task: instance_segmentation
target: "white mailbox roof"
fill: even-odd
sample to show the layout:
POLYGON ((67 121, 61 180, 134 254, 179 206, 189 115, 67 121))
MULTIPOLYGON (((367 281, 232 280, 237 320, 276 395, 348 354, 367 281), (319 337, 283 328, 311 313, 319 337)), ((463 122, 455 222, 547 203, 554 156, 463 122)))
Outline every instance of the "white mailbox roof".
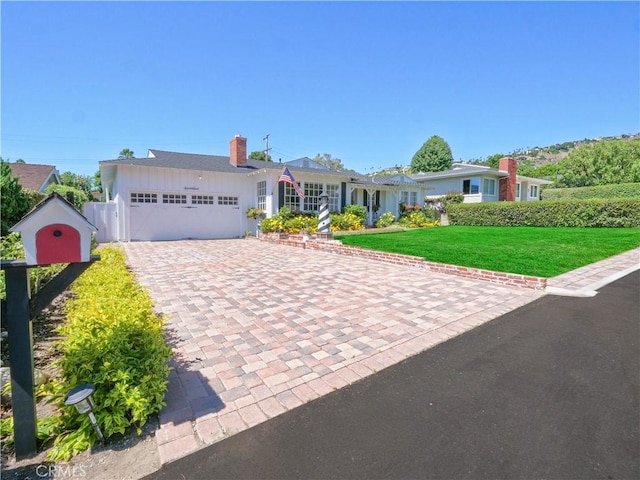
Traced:
POLYGON ((97 228, 92 224, 70 203, 57 192, 53 192, 39 203, 18 222, 14 226, 10 228, 10 232, 21 232, 33 228, 34 224, 40 227, 53 223, 72 223, 75 228, 84 227, 91 231, 97 231, 97 228))

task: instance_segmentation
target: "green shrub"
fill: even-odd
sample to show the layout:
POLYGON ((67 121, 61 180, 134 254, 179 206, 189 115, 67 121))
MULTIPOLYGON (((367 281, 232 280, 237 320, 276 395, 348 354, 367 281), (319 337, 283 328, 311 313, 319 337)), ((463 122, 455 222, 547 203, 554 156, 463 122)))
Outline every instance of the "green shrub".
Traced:
POLYGON ((533 226, 556 227, 640 227, 640 199, 592 199, 590 200, 577 200, 526 202, 504 202, 451 205, 448 210, 450 224, 454 225, 497 226, 533 226))
POLYGON ((375 224, 376 228, 384 228, 389 226, 395 223, 395 215, 391 212, 385 212, 378 218, 375 224))
POLYGON ((29 210, 29 200, 23 189, 18 182, 17 178, 12 176, 9 164, 0 158, 0 217, 1 235, 7 235, 10 228, 14 226, 29 210))
POLYGON ((29 211, 35 207, 35 206, 47 197, 47 195, 38 191, 29 189, 23 189, 23 192, 27 198, 29 211))
POLYGON ((352 214, 362 219, 362 224, 366 223, 368 215, 368 211, 366 207, 359 205, 346 205, 343 210, 343 214, 352 214))
POLYGON ((66 199, 67 193, 73 193, 74 197, 73 205, 77 210, 82 211, 83 205, 89 201, 88 195, 83 191, 67 185, 50 184, 46 189, 46 193, 49 194, 53 192, 56 192, 66 199))
POLYGON ((48 456, 53 460, 66 460, 91 446, 98 439, 87 416, 78 414, 75 409, 64 406, 62 402, 66 394, 75 386, 82 383, 93 383, 96 388, 94 395, 96 417, 106 438, 116 433, 123 434, 128 426, 142 427, 148 416, 162 408, 169 370, 166 362, 172 352, 164 343, 162 321, 153 313, 152 302, 147 292, 137 284, 132 273, 127 269, 123 252, 116 248, 105 248, 100 251, 101 260, 95 263, 74 282, 71 289, 75 297, 65 304, 67 322, 58 330, 62 339, 58 345, 63 357, 57 362, 61 370, 61 379, 50 382, 44 388, 44 393, 51 395, 50 402, 56 402, 62 413, 49 420, 49 433, 56 438, 48 456))
POLYGON ((604 199, 623 198, 640 198, 640 183, 625 183, 623 184, 612 184, 587 187, 563 188, 543 188, 541 194, 544 200, 553 200, 586 199, 600 198, 604 199))

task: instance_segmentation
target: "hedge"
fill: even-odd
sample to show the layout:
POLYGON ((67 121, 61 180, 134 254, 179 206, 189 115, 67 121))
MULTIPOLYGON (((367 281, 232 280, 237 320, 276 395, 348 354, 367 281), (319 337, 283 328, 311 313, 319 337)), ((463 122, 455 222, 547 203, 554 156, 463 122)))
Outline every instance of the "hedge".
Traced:
POLYGON ((448 209, 449 223, 453 225, 482 226, 532 226, 555 227, 640 227, 640 198, 607 200, 603 199, 581 200, 565 200, 530 202, 505 202, 451 205, 448 209))
POLYGON ((600 198, 604 199, 625 198, 640 198, 640 183, 627 183, 623 184, 612 184, 587 187, 567 188, 546 188, 542 189, 542 196, 544 200, 559 200, 582 199, 587 199, 600 198))

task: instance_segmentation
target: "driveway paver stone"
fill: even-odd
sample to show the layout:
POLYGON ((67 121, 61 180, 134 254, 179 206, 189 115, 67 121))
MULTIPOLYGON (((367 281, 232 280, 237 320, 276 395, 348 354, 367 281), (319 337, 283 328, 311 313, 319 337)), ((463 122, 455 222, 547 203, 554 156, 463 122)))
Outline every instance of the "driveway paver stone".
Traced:
POLYGON ((366 377, 430 347, 539 298, 544 292, 521 288, 508 287, 401 266, 251 240, 174 241, 122 243, 129 264, 141 284, 149 289, 158 312, 164 316, 174 355, 164 410, 160 411, 159 454, 163 464, 366 377))

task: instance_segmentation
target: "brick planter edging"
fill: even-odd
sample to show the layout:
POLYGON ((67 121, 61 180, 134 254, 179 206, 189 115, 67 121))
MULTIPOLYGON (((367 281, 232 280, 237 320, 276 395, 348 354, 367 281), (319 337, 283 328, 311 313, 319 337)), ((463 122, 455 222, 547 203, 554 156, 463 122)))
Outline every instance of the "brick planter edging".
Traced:
POLYGON ((428 261, 421 257, 375 251, 353 246, 347 246, 336 240, 318 240, 312 237, 293 234, 269 234, 259 233, 259 240, 306 249, 318 250, 348 256, 369 259, 399 265, 403 265, 440 273, 487 281, 496 284, 508 286, 513 286, 538 290, 544 290, 548 284, 546 278, 492 271, 468 267, 464 267, 428 261))

